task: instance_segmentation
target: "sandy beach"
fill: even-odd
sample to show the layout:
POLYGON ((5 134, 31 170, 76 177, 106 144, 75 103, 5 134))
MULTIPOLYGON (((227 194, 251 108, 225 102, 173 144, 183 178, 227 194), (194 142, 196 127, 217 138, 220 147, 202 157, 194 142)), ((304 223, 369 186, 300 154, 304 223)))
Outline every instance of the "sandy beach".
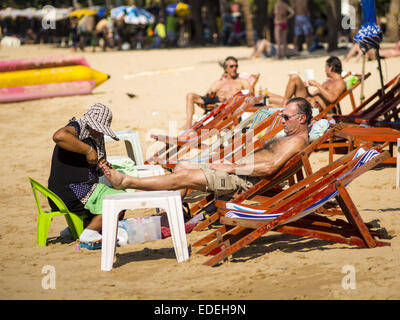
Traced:
MULTIPOLYGON (((63 241, 57 236, 67 226, 64 217, 56 217, 51 224, 46 248, 36 245, 36 230, 37 212, 28 177, 47 185, 53 147, 52 134, 74 116, 79 118, 93 103, 100 102, 111 108, 114 116, 112 125, 113 131, 134 130, 139 133, 144 157, 148 157, 157 146, 148 136, 153 132, 168 132, 168 127, 179 128, 185 123, 185 94, 189 92, 205 93, 211 83, 221 75, 222 70, 218 63, 231 54, 239 59, 239 71, 262 74, 257 85, 282 95, 290 72, 314 68, 316 81, 322 82, 325 78, 324 65, 328 55, 278 61, 271 59, 250 60, 251 47, 220 47, 142 51, 100 52, 93 53, 89 50, 83 53, 92 68, 110 74, 111 78, 88 95, 37 100, 0 104, 0 140, 1 160, 0 205, 2 217, 0 224, 0 299, 263 299, 400 299, 400 190, 395 188, 395 166, 385 166, 367 172, 352 182, 348 189, 365 223, 375 220, 392 236, 391 246, 365 249, 313 239, 284 235, 272 232, 265 235, 249 246, 239 251, 231 260, 213 268, 202 265, 208 259, 192 251, 189 261, 177 264, 171 238, 138 244, 131 244, 117 248, 117 260, 111 272, 100 271, 101 250, 91 251, 83 249, 76 251, 76 241, 63 241), (42 288, 44 266, 53 266, 56 273, 56 289, 42 288), (355 271, 356 288, 344 289, 342 284, 348 265, 355 271), (132 99, 127 96, 128 92, 138 96, 132 99)), ((19 48, 0 48, 0 60, 67 55, 72 51, 45 45, 26 45, 19 48)), ((381 85, 376 61, 366 62, 366 71, 373 73, 365 84, 365 97, 371 96, 381 85)), ((382 61, 383 75, 386 83, 400 71, 400 57, 382 61)), ((314 153, 311 158, 313 168, 320 168, 328 163, 328 151, 314 153)), ((125 154, 123 142, 107 143, 108 155, 125 154)), ((361 73, 362 63, 351 61, 342 69, 361 73)), ((211 231, 188 233, 187 238, 189 245, 211 231)), ((341 105, 345 114, 351 111, 350 100, 346 99, 341 105)), ((354 92, 358 104, 360 97, 360 87, 354 92)), ((200 116, 203 112, 198 108, 195 115, 200 116)), ((344 52, 339 55, 342 60, 344 52)))

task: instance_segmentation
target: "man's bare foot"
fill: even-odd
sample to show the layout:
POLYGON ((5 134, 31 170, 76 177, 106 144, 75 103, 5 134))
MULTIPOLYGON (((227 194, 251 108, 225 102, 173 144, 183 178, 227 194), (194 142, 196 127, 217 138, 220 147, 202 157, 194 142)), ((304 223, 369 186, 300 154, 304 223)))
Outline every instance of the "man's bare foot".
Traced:
POLYGON ((123 174, 114 169, 108 167, 107 165, 103 164, 99 164, 99 166, 103 171, 106 178, 110 183, 114 189, 121 190, 127 189, 128 187, 129 186, 125 186, 124 182, 126 176, 123 174))

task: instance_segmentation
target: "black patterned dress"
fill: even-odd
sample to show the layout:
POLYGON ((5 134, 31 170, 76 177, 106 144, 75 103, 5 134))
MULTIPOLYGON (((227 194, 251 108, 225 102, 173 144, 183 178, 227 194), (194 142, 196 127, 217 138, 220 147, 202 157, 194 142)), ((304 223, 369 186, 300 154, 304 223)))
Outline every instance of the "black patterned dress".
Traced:
MULTIPOLYGON (((69 210, 79 215, 90 214, 88 210, 84 208, 86 202, 97 186, 99 179, 99 173, 96 166, 88 163, 84 154, 68 151, 56 145, 53 152, 50 175, 48 181, 48 188, 60 197, 64 202, 69 210)), ((72 121, 66 126, 73 126, 79 136, 81 130, 78 122, 72 121)), ((96 149, 95 143, 93 139, 89 137, 81 141, 96 149)), ((55 204, 49 199, 49 204, 53 210, 58 210, 55 204)))

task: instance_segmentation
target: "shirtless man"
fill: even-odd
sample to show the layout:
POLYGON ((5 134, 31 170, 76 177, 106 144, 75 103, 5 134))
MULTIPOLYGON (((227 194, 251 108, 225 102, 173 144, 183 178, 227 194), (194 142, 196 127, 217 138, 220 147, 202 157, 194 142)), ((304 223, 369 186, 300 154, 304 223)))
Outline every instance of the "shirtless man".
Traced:
POLYGON ((332 56, 326 61, 325 70, 327 77, 324 83, 320 84, 314 80, 309 80, 308 85, 304 83, 298 74, 292 74, 286 87, 285 94, 283 97, 273 93, 269 93, 270 101, 271 104, 285 105, 286 101, 292 97, 302 97, 307 99, 311 103, 313 107, 317 108, 321 111, 331 104, 335 102, 338 98, 346 89, 346 85, 341 76, 342 69, 342 65, 338 57, 332 56), (309 85, 318 88, 311 94, 308 89, 309 85))
POLYGON ((127 189, 131 188, 142 190, 180 190, 182 197, 184 197, 188 188, 196 190, 215 192, 216 196, 225 195, 232 196, 236 193, 246 191, 263 178, 269 177, 275 173, 293 156, 309 144, 308 135, 308 125, 311 119, 311 105, 305 98, 293 98, 286 103, 282 115, 286 136, 274 139, 266 143, 263 148, 256 151, 251 159, 244 159, 243 163, 237 164, 216 163, 210 164, 182 163, 177 166, 172 174, 145 178, 136 178, 125 175, 105 165, 101 166, 107 178, 115 189, 127 189))
POLYGON ((281 52, 281 45, 283 45, 283 57, 286 57, 287 47, 287 38, 288 20, 294 16, 294 11, 284 0, 279 0, 276 4, 274 8, 274 30, 277 47, 277 58, 279 59, 282 57, 281 52))
MULTIPOLYGON (((299 46, 298 40, 300 35, 304 35, 306 39, 307 47, 308 51, 310 51, 312 43, 312 26, 310 20, 310 16, 307 3, 307 0, 294 0, 295 22, 295 34, 294 41, 296 48, 299 46)), ((301 51, 300 48, 298 48, 298 51, 301 51)))
POLYGON ((239 78, 238 67, 238 60, 230 55, 225 60, 223 65, 226 78, 218 80, 213 83, 205 96, 201 96, 195 93, 188 93, 186 96, 186 122, 182 129, 189 129, 192 125, 192 119, 194 112, 194 108, 195 104, 209 104, 222 103, 241 90, 246 90, 250 89, 250 83, 245 79, 239 78))

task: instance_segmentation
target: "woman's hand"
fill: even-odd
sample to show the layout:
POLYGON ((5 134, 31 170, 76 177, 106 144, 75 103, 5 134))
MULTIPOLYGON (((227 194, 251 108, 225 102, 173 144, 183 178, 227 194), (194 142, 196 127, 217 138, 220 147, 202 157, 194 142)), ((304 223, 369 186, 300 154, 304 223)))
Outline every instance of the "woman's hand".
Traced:
POLYGON ((90 146, 90 148, 88 152, 86 154, 86 159, 89 164, 92 164, 97 165, 98 161, 98 155, 96 149, 90 146))

